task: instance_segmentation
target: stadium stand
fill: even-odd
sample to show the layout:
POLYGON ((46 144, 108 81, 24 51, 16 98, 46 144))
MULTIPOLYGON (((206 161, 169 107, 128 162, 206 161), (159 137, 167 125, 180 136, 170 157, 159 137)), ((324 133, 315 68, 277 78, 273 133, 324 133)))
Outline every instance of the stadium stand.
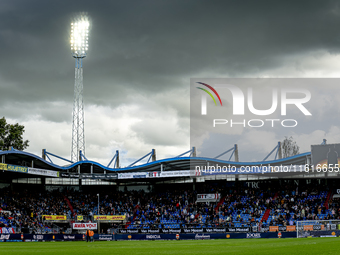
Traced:
MULTIPOLYGON (((105 231, 109 228, 143 229, 158 228, 194 228, 227 226, 232 227, 243 227, 294 226, 298 220, 333 219, 339 219, 339 212, 338 201, 331 199, 331 192, 323 185, 316 186, 312 185, 298 186, 288 185, 277 190, 277 185, 266 186, 260 189, 247 188, 246 183, 242 183, 237 187, 228 187, 218 184, 201 186, 199 192, 216 193, 224 194, 218 203, 197 203, 196 199, 198 192, 183 188, 172 189, 160 188, 152 192, 140 191, 101 191, 100 198, 100 215, 125 215, 128 223, 116 224, 107 224, 105 231)), ((14 232, 46 233, 57 232, 70 228, 70 222, 76 222, 76 215, 82 215, 84 220, 93 220, 93 215, 98 214, 97 193, 90 190, 86 191, 76 191, 72 190, 45 192, 32 190, 21 192, 14 191, 9 188, 2 188, 0 192, 0 228, 13 228, 14 232), (66 215, 67 223, 52 223, 45 220, 43 215, 66 215)))

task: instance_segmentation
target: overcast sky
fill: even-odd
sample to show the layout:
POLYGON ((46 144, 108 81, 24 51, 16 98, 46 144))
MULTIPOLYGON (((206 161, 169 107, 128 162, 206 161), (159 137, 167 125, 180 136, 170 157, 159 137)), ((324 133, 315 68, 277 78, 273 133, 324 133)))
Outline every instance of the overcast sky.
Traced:
MULTIPOLYGON (((157 158, 175 156, 189 149, 190 100, 189 96, 190 78, 251 77, 339 77, 340 67, 340 1, 334 1, 165 1, 33 1, 1 0, 0 8, 0 116, 5 116, 10 123, 18 122, 26 126, 25 138, 30 140, 29 152, 41 155, 41 148, 70 159, 71 149, 72 112, 74 77, 74 62, 70 48, 70 22, 80 12, 87 12, 91 21, 88 57, 84 60, 84 90, 86 157, 106 165, 116 150, 120 150, 122 166, 150 152, 152 148, 156 149, 157 158)), ((323 130, 324 134, 331 142, 339 132, 332 130, 323 130)))

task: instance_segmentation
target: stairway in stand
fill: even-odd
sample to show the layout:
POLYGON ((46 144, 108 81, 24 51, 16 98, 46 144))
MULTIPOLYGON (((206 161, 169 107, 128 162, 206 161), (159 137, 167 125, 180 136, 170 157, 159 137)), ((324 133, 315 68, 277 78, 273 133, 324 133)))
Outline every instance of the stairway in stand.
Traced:
POLYGON ((268 220, 270 213, 270 209, 266 209, 266 210, 261 220, 261 222, 266 222, 268 220))
POLYGON ((328 211, 329 207, 329 201, 332 193, 333 192, 329 191, 326 198, 325 205, 325 207, 328 211))

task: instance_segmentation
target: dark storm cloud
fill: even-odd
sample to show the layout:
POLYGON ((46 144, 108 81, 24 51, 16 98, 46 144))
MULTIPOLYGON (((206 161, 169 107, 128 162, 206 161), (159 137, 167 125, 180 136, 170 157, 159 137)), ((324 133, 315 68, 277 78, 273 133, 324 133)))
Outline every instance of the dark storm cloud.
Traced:
MULTIPOLYGON (((1 1, 0 22, 0 90, 1 108, 16 101, 26 103, 26 111, 30 110, 31 102, 62 101, 72 105, 74 74, 74 62, 71 56, 69 44, 70 21, 81 11, 87 12, 91 18, 90 44, 88 56, 84 62, 84 92, 85 102, 89 104, 108 105, 116 106, 125 103, 131 94, 154 95, 189 87, 189 78, 200 76, 209 73, 225 76, 243 76, 274 68, 281 65, 282 57, 320 49, 325 49, 333 53, 338 53, 340 40, 338 29, 340 22, 340 9, 338 1, 191 1, 1 1)), ((188 112, 174 105, 178 112, 188 112)), ((36 108, 32 104, 32 111, 36 108)))

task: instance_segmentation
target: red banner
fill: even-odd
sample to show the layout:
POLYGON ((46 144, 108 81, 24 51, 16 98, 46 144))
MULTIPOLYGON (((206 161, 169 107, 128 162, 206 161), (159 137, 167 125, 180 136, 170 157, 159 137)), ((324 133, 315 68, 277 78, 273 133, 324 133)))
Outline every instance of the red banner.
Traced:
POLYGON ((15 232, 13 228, 9 227, 10 228, 4 227, 0 227, 0 233, 3 234, 15 234, 15 232))
POLYGON ((82 230, 86 229, 90 229, 92 230, 97 229, 97 223, 73 223, 73 229, 79 229, 81 230, 84 229, 82 230))

